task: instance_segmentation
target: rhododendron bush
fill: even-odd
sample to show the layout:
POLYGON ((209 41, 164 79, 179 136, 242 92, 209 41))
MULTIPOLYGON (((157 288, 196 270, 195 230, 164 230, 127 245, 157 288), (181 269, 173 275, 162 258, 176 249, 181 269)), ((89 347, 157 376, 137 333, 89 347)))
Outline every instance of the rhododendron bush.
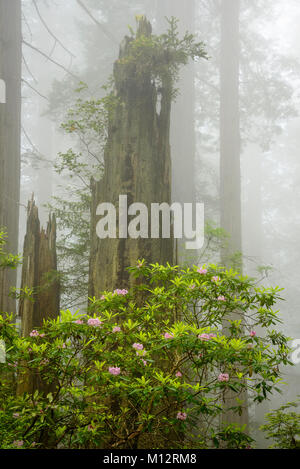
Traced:
POLYGON ((133 289, 118 289, 111 292, 99 292, 99 298, 91 298, 87 315, 63 311, 59 319, 46 322, 40 330, 35 330, 26 338, 20 338, 9 317, 2 315, 0 321, 0 336, 6 343, 6 362, 0 365, 1 378, 0 399, 0 447, 5 448, 211 448, 217 447, 244 448, 254 445, 246 429, 226 422, 227 413, 241 415, 245 410, 244 396, 247 389, 248 401, 259 403, 276 390, 281 378, 281 366, 289 363, 286 337, 274 329, 279 320, 278 313, 272 309, 280 296, 279 288, 258 288, 252 280, 214 265, 191 269, 148 264, 140 261, 128 271, 137 280, 133 289))

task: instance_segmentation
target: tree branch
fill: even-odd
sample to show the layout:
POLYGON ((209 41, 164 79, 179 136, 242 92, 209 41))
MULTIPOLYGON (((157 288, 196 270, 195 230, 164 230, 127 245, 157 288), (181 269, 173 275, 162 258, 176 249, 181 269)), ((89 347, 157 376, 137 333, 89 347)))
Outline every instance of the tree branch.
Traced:
POLYGON ((22 78, 21 81, 27 85, 29 87, 36 93, 41 97, 46 100, 49 101, 49 99, 38 91, 37 89, 32 86, 29 82, 22 78))
POLYGON ((45 20, 43 18, 36 3, 36 0, 32 0, 35 8, 37 12, 38 16, 45 28, 55 41, 69 54, 74 58, 75 58, 75 56, 71 51, 67 49, 64 45, 54 34, 50 29, 47 24, 45 20))
POLYGON ((57 62, 42 51, 29 43, 23 39, 22 42, 28 47, 34 50, 38 53, 44 57, 48 60, 49 60, 57 66, 63 70, 77 80, 81 81, 80 80, 80 79, 69 70, 61 64, 57 62))
POLYGON ((77 0, 77 2, 80 6, 94 22, 111 41, 118 45, 119 45, 119 41, 115 38, 113 34, 111 34, 109 30, 93 16, 87 7, 83 4, 81 0, 77 0))
POLYGON ((38 83, 37 79, 35 77, 31 71, 31 70, 24 56, 24 54, 22 54, 22 58, 26 68, 28 72, 36 84, 38 83))

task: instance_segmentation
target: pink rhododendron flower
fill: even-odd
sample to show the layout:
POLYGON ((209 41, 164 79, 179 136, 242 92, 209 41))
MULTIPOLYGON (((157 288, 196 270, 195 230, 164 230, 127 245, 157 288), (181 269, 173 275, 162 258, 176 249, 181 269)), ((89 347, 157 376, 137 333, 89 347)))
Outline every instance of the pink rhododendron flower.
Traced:
POLYGON ((215 335, 217 334, 212 333, 209 334, 210 339, 218 337, 215 335))
POLYGON ((256 335, 256 333, 253 329, 250 333, 251 338, 252 337, 255 337, 256 335))
POLYGON ((102 325, 102 321, 99 320, 99 318, 90 318, 89 320, 88 318, 87 324, 93 326, 98 326, 102 325))
POLYGON ((178 412, 177 415, 177 419, 182 420, 182 421, 186 420, 187 416, 187 414, 183 412, 178 412))
POLYGON ((167 339, 173 339, 174 338, 173 334, 171 334, 167 332, 167 333, 164 334, 164 338, 167 339))
POLYGON ((103 300, 107 299, 106 298, 103 294, 100 299, 103 300))
POLYGON ((144 348, 142 344, 136 343, 135 343, 131 346, 137 350, 143 350, 143 348, 144 348))
POLYGON ((228 382, 229 380, 229 375, 226 373, 221 373, 218 377, 218 381, 223 382, 228 382))
POLYGON ((182 373, 179 371, 176 372, 176 377, 182 377, 182 373))
POLYGON ((198 335, 198 337, 200 340, 207 341, 211 339, 210 334, 203 333, 203 334, 198 335))
POLYGON ((16 440, 12 443, 16 446, 19 447, 23 446, 24 443, 23 440, 16 440))
POLYGON ((203 275, 207 273, 207 269, 203 268, 199 268, 197 271, 198 273, 203 274, 203 275))
POLYGON ((122 329, 118 326, 114 326, 112 332, 117 333, 115 332, 120 332, 121 330, 122 329))
POLYGON ((124 289, 116 289, 115 291, 114 289, 114 294, 121 295, 126 295, 128 292, 128 290, 124 289))
POLYGON ((211 281, 216 282, 217 282, 221 279, 217 276, 213 276, 211 279, 211 281))
POLYGON ((109 373, 113 375, 119 375, 121 371, 119 367, 109 367, 109 373))
POLYGON ((39 337, 43 337, 41 338, 45 337, 45 333, 43 333, 39 335, 41 336, 39 337))
POLYGON ((80 325, 84 324, 83 320, 78 319, 78 320, 75 321, 75 323, 80 325))
POLYGON ((39 332, 36 330, 32 330, 30 334, 31 337, 35 337, 39 336, 39 332))
POLYGON ((145 367, 146 365, 147 367, 147 361, 145 359, 141 359, 145 367))
POLYGON ((218 298, 217 297, 218 301, 226 301, 226 298, 222 295, 221 294, 218 298))

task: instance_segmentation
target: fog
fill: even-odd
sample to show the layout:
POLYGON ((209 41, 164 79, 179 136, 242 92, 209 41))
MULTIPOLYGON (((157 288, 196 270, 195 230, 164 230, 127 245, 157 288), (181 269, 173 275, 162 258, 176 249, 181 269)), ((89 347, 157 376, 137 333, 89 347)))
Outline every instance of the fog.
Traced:
MULTIPOLYGON (((183 0, 63 0, 22 0, 21 172, 18 250, 22 254, 27 218, 27 205, 33 194, 42 227, 46 227, 50 212, 57 216, 58 271, 63 271, 67 278, 61 292, 61 308, 86 311, 88 290, 88 250, 83 243, 90 235, 89 215, 81 204, 79 192, 89 187, 91 175, 101 182, 105 148, 104 136, 83 127, 77 132, 70 131, 70 119, 76 120, 76 113, 70 116, 69 109, 75 109, 77 99, 102 99, 107 93, 103 87, 109 80, 125 36, 136 30, 137 18, 144 14, 152 25, 153 34, 162 34, 169 27, 165 18, 177 17, 180 36, 188 31, 204 44, 207 58, 197 58, 181 68, 177 84, 178 94, 172 106, 170 135, 172 203, 204 203, 205 221, 214 231, 212 242, 207 231, 205 245, 200 251, 186 251, 182 239, 176 243, 176 262, 192 266, 212 262, 230 264, 216 230, 220 227, 230 236, 228 254, 240 253, 239 265, 244 275, 255 277, 259 286, 280 286, 283 300, 275 306, 281 312, 282 323, 279 327, 299 349, 300 331, 299 307, 300 263, 299 235, 300 177, 299 149, 300 145, 300 103, 299 99, 300 55, 299 38, 300 4, 295 0, 183 0), (76 161, 85 165, 80 173, 58 168, 61 163, 61 155, 72 149, 80 157, 76 161), (74 230, 67 226, 63 214, 73 210, 74 230), (77 288, 78 268, 82 264, 82 284, 77 288), (74 252, 76 243, 80 244, 80 252, 74 252)), ((266 412, 296 398, 299 393, 300 359, 298 355, 294 365, 283 367, 283 394, 275 393, 261 405, 251 404, 249 408, 250 433, 256 440, 257 447, 267 448, 268 444, 259 428, 266 412)), ((21 266, 18 271, 18 288, 21 284, 21 266)))

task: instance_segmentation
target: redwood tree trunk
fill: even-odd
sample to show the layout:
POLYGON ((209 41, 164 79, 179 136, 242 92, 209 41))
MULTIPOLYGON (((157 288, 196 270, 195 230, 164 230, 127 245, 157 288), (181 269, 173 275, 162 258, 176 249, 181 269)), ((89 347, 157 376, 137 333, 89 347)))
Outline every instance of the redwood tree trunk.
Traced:
MULTIPOLYGON (((230 236, 228 245, 221 253, 222 263, 228 267, 232 267, 242 270, 241 257, 235 258, 234 254, 242 251, 241 200, 240 140, 239 86, 240 56, 240 41, 239 32, 240 0, 222 0, 221 15, 221 67, 220 71, 221 97, 220 120, 220 166, 221 226, 230 236)), ((225 397, 227 407, 237 406, 236 396, 243 400, 243 412, 240 416, 233 412, 227 412, 224 423, 248 424, 248 401, 246 392, 238 396, 235 392, 229 390, 225 397)), ((233 320, 244 319, 233 312, 229 319, 233 320)), ((224 326, 224 333, 227 334, 227 322, 224 326)))
MULTIPOLYGON (((18 253, 19 202, 20 186, 20 149, 21 103, 21 0, 0 0, 0 78, 6 82, 6 104, 0 104, 0 228, 4 228, 8 235, 7 250, 14 254, 18 253)), ((15 300, 8 296, 9 288, 16 285, 16 270, 4 269, 0 274, 0 311, 15 312, 15 300)))
MULTIPOLYGON (((136 264, 137 260, 143 258, 150 262, 173 263, 173 239, 145 239, 141 238, 135 239, 98 239, 96 232, 96 224, 99 219, 96 214, 97 205, 104 202, 110 202, 118 209, 119 195, 127 195, 129 205, 137 201, 146 204, 150 216, 152 202, 171 204, 171 166, 169 136, 170 132, 171 84, 167 82, 162 85, 161 108, 157 110, 158 95, 156 85, 151 80, 150 75, 137 76, 134 69, 125 70, 117 60, 114 66, 115 92, 120 101, 113 112, 109 122, 108 137, 104 158, 105 169, 101 182, 92 181, 91 244, 89 296, 98 296, 101 290, 108 290, 116 288, 125 288, 131 285, 126 267, 136 264)), ((152 26, 145 19, 139 22, 138 34, 150 35, 152 26)), ((128 55, 129 40, 127 37, 120 50, 120 60, 128 55)))
POLYGON ((19 313, 22 323, 22 336, 28 336, 32 329, 42 326, 44 319, 55 318, 59 315, 59 284, 57 278, 56 241, 56 226, 55 217, 49 218, 46 231, 40 229, 40 225, 37 208, 33 200, 28 205, 27 231, 25 236, 24 245, 21 288, 29 287, 33 289, 33 301, 27 297, 23 297, 20 301, 19 308, 19 313))
POLYGON ((240 58, 239 22, 240 6, 240 0, 223 0, 221 14, 221 67, 220 71, 221 89, 220 132, 220 177, 221 185, 220 189, 221 217, 221 226, 230 236, 228 248, 223 250, 222 255, 222 262, 227 265, 231 263, 233 254, 242 250, 241 229, 241 182, 240 159, 240 126, 239 103, 239 80, 240 58))

